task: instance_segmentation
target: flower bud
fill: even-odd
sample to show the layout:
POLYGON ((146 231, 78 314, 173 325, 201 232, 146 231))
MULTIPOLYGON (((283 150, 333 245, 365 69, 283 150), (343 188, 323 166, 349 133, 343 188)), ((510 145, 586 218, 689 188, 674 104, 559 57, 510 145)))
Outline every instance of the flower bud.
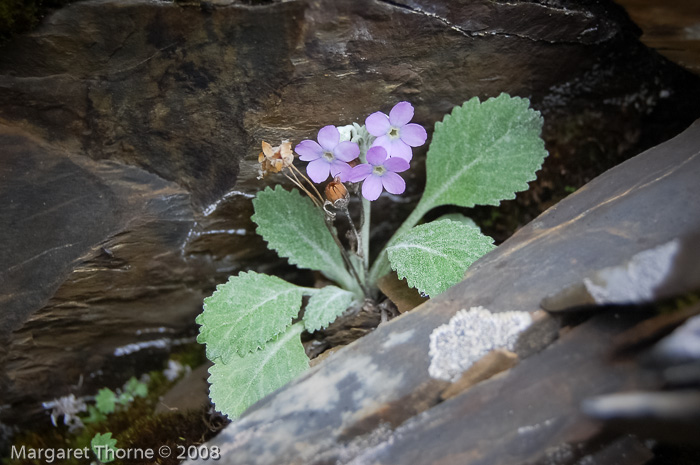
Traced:
POLYGON ((334 203, 339 200, 347 200, 348 196, 348 192, 344 184, 340 181, 340 177, 336 176, 333 181, 329 182, 326 186, 325 191, 325 195, 328 201, 334 203))

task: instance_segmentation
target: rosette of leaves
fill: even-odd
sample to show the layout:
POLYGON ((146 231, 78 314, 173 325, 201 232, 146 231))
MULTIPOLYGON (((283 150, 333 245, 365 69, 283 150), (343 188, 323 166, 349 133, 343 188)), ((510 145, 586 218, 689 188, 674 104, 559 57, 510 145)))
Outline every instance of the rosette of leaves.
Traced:
POLYGON ((308 367, 308 360, 299 337, 304 330, 312 332, 326 327, 361 297, 361 292, 345 268, 339 251, 324 222, 323 213, 297 191, 287 191, 278 186, 275 190, 268 188, 259 193, 254 202, 255 214, 252 219, 259 225, 257 231, 279 255, 300 267, 318 270, 341 286, 329 286, 319 289, 297 286, 276 277, 250 271, 231 277, 227 283, 219 285, 213 295, 204 300, 204 310, 195 320, 201 325, 198 341, 206 344, 207 357, 215 363, 210 369, 210 397, 218 410, 230 417, 235 418, 256 401, 295 378, 308 367), (293 324, 301 309, 303 296, 309 296, 303 319, 293 324))
MULTIPOLYGON (((316 289, 301 287, 264 274, 245 272, 231 278, 204 301, 204 310, 195 321, 201 326, 198 341, 206 345, 207 357, 215 363, 210 369, 210 396, 217 409, 230 417, 236 417, 259 399, 292 380, 309 366, 299 335, 305 330, 311 332, 327 326, 348 308, 362 299, 362 291, 345 267, 342 257, 325 223, 323 213, 297 191, 287 191, 278 186, 261 191, 253 201, 258 232, 279 255, 298 267, 319 271, 338 285, 316 289), (304 296, 309 297, 303 318, 297 322, 304 296)), ((503 94, 482 103, 474 97, 436 124, 426 161, 426 189, 418 205, 381 252, 370 270, 366 284, 371 287, 392 268, 413 287, 426 295, 434 296, 461 280, 467 267, 494 248, 493 241, 465 218, 455 216, 416 226, 428 210, 444 205, 471 207, 477 205, 498 205, 501 200, 514 198, 516 192, 527 189, 547 154, 540 136, 542 119, 539 113, 529 108, 529 100, 503 94)))

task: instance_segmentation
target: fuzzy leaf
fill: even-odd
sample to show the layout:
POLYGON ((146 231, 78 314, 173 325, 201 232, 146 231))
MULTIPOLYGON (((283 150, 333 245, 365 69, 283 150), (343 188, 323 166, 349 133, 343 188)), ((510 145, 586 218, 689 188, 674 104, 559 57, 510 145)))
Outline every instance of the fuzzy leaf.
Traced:
MULTIPOLYGON (((482 103, 475 97, 456 108, 441 121, 436 123, 426 160, 426 185, 423 196, 411 214, 389 242, 388 246, 394 245, 398 237, 417 224, 429 210, 444 205, 471 207, 475 205, 498 205, 501 200, 514 198, 516 192, 527 190, 529 181, 536 179, 536 172, 541 166, 547 154, 540 136, 543 120, 539 112, 529 108, 529 100, 502 94, 482 103)), ((391 270, 386 255, 383 250, 370 271, 370 283, 375 282, 391 270)))
POLYGON ((91 448, 101 463, 107 463, 111 462, 115 459, 117 450, 116 448, 117 440, 112 438, 112 432, 108 432, 103 434, 98 433, 91 439, 91 448))
POLYGON ((319 270, 330 279, 349 289, 354 285, 352 278, 346 269, 341 255, 336 244, 325 225, 323 213, 315 207, 309 198, 301 195, 297 190, 287 191, 278 185, 274 190, 268 187, 257 195, 253 202, 255 213, 251 218, 258 226, 256 230, 268 243, 268 247, 274 250, 282 257, 288 258, 289 262, 301 268, 319 270))
POLYGON ((345 311, 351 304, 354 298, 354 294, 334 286, 326 286, 311 296, 305 310, 303 321, 308 332, 313 332, 326 327, 345 311))
POLYGON ((424 212, 440 205, 451 204, 466 207, 477 205, 498 205, 501 200, 515 198, 515 192, 527 190, 529 181, 536 179, 535 173, 541 166, 547 154, 540 136, 543 120, 539 112, 529 108, 529 100, 502 94, 482 103, 475 97, 456 108, 440 122, 436 123, 433 138, 426 158, 426 187, 421 201, 424 212))
POLYGON ((226 363, 219 359, 209 368, 210 398, 218 410, 231 418, 237 417, 251 405, 263 397, 292 380, 308 368, 308 360, 301 342, 300 335, 304 328, 303 324, 295 324, 267 344, 265 348, 248 354, 243 357, 236 356, 226 363))
POLYGON ((476 260, 493 249, 493 239, 482 234, 479 229, 450 220, 441 220, 417 226, 403 235, 391 246, 387 248, 388 255, 391 266, 396 271, 399 278, 406 278, 409 285, 430 296, 435 296, 461 280, 467 268, 476 260))
POLYGON ((116 394, 111 390, 107 388, 101 388, 95 398, 95 406, 99 412, 105 414, 109 414, 114 412, 117 399, 116 394))
POLYGON ((219 285, 213 295, 204 300, 204 311, 196 318, 196 322, 201 325, 197 341, 206 344, 207 357, 213 361, 219 357, 225 364, 237 357, 257 350, 291 324, 292 318, 296 317, 301 307, 302 296, 309 290, 289 283, 279 278, 253 272, 243 272, 236 276, 232 276, 227 283, 219 285))
POLYGON ((441 220, 446 219, 454 221, 469 226, 475 227, 480 229, 473 219, 464 215, 460 213, 448 213, 437 218, 437 220, 441 220))

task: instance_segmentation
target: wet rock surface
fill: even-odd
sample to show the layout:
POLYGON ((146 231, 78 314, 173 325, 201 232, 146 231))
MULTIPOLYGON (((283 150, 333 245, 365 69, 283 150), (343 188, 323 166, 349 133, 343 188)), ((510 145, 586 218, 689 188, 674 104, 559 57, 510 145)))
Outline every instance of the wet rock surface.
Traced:
MULTIPOLYGON (((575 6, 564 1, 547 3, 330 1, 172 3, 143 1, 97 0, 74 3, 49 16, 37 30, 6 43, 0 50, 0 136, 3 152, 0 168, 0 303, 0 420, 12 424, 32 418, 42 401, 70 393, 91 393, 101 386, 118 386, 135 370, 158 362, 170 346, 193 337, 193 322, 205 295, 232 273, 252 266, 261 271, 282 266, 254 233, 250 199, 264 184, 256 180, 259 140, 308 139, 324 124, 362 121, 369 112, 409 99, 417 109, 416 120, 429 127, 450 109, 475 95, 485 98, 503 92, 528 97, 545 118, 544 136, 551 154, 532 190, 503 206, 502 220, 484 228, 501 239, 565 194, 564 188, 576 187, 644 147, 670 137, 699 115, 700 79, 660 57, 637 42, 638 30, 614 4, 597 1, 575 6)), ((386 210, 386 221, 377 225, 377 241, 386 237, 421 189, 420 154, 403 205, 386 210)), ((492 219, 491 209, 474 213, 492 219)))
MULTIPOLYGON (((597 271, 628 262, 637 254, 700 231, 700 218, 687 213, 700 209, 700 120, 681 135, 610 170, 551 208, 469 269, 461 283, 330 356, 299 379, 259 402, 210 443, 223 449, 222 463, 276 464, 282 456, 287 464, 364 463, 600 463, 646 463, 655 455, 652 439, 667 441, 678 431, 674 440, 688 446, 691 440, 685 432, 690 425, 697 425, 696 406, 700 378, 686 377, 685 391, 653 392, 670 384, 664 365, 643 363, 646 348, 669 332, 669 322, 648 328, 653 309, 627 305, 597 307, 597 315, 570 323, 538 310, 542 298, 574 284, 597 271), (521 362, 502 374, 455 393, 451 383, 429 376, 435 356, 430 340, 435 329, 444 325, 460 310, 484 306, 496 315, 511 311, 530 312, 535 320, 521 333, 514 350, 521 362), (670 396, 672 404, 659 400, 659 410, 650 411, 642 402, 634 409, 627 403, 605 402, 606 395, 647 390, 646 401, 670 396), (619 357, 620 343, 627 344, 625 357, 619 357), (633 335, 644 333, 646 343, 633 335), (638 342, 631 352, 629 340, 638 342)), ((696 304, 671 323, 676 326, 700 311, 696 304)), ((674 337, 694 338, 694 320, 674 337)), ((697 290, 697 282, 692 282, 681 293, 697 290)), ((675 343, 659 344, 654 353, 675 343)), ((481 344, 487 333, 469 344, 481 344)), ((689 361, 686 356, 683 362, 697 364, 698 356, 689 361)), ((682 257, 676 257, 678 265, 687 266, 682 257)))

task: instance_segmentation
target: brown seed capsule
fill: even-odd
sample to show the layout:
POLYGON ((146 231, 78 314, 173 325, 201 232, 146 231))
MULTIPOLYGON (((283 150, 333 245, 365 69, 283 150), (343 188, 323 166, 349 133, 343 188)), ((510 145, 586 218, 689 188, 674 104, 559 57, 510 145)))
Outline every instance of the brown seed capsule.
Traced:
POLYGON ((258 160, 261 165, 260 172, 260 178, 270 173, 279 173, 283 168, 291 166, 294 159, 294 156, 291 147, 291 142, 287 141, 283 141, 280 146, 273 147, 268 143, 263 140, 262 145, 263 151, 259 153, 258 160))
POLYGON ((328 201, 334 203, 339 200, 346 200, 348 197, 348 192, 344 184, 340 181, 340 177, 336 176, 333 181, 328 183, 325 189, 325 195, 328 201))

